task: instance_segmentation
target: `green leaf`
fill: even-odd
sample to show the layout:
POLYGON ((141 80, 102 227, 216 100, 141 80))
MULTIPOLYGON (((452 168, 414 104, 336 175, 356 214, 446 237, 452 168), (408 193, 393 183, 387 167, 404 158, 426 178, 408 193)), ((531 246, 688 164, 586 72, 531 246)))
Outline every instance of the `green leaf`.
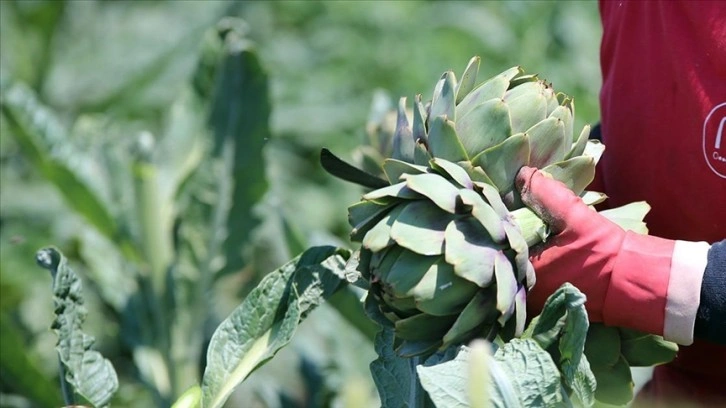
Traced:
POLYGON ((224 272, 236 271, 244 265, 241 247, 248 241, 251 232, 258 222, 251 210, 260 200, 267 189, 267 182, 264 175, 263 147, 270 135, 269 120, 271 107, 269 97, 267 76, 251 43, 240 35, 239 30, 227 30, 224 34, 224 53, 220 60, 216 80, 216 87, 211 107, 209 123, 215 139, 213 155, 223 163, 224 172, 231 182, 226 193, 222 195, 220 205, 227 206, 226 224, 221 226, 226 236, 221 245, 225 258, 224 272))
POLYGON ((41 104, 31 90, 24 85, 15 83, 2 90, 2 115, 7 118, 11 131, 10 135, 14 137, 22 148, 24 153, 40 171, 44 177, 56 186, 70 207, 108 238, 113 241, 123 241, 127 238, 122 236, 110 211, 94 189, 75 170, 82 165, 79 158, 84 156, 69 143, 67 133, 52 111, 41 104))
MULTIPOLYGON (((485 368, 489 372, 487 384, 476 384, 477 387, 489 387, 489 400, 487 405, 500 408, 533 407, 559 407, 564 405, 563 395, 560 390, 559 373, 550 356, 533 341, 524 339, 515 339, 498 349, 493 358, 487 359, 485 368)), ((470 347, 461 347, 453 360, 445 361, 427 360, 426 364, 416 367, 423 387, 437 407, 476 407, 470 393, 472 365, 478 360, 470 347)))
POLYGON ((483 200, 479 194, 471 190, 465 190, 463 189, 459 192, 463 203, 471 208, 471 214, 487 232, 494 243, 503 243, 506 238, 506 233, 503 221, 501 215, 497 213, 493 207, 483 200))
POLYGON ((376 176, 359 169, 353 166, 334 155, 330 150, 323 148, 320 154, 320 163, 323 168, 332 175, 341 179, 347 181, 367 187, 376 189, 384 187, 391 184, 376 176))
POLYGON ((429 148, 433 156, 442 158, 452 162, 465 161, 468 157, 466 151, 459 138, 456 131, 454 122, 443 116, 437 116, 430 119, 428 139, 429 148))
POLYGON ((456 132, 469 157, 474 157, 481 152, 491 147, 501 143, 513 134, 509 109, 505 102, 500 99, 494 99, 477 106, 464 116, 457 119, 455 126, 456 132))
POLYGON ((362 241, 363 247, 372 251, 377 252, 394 243, 394 242, 391 238, 391 227, 401 212, 406 207, 403 205, 398 205, 389 212, 366 233, 362 241))
POLYGON ((663 364, 669 362, 674 359, 679 349, 677 344, 666 340, 661 336, 641 332, 623 328, 618 328, 621 341, 621 351, 623 356, 631 367, 637 366, 648 367, 663 364))
POLYGON ((512 133, 522 133, 546 118, 547 110, 547 102, 544 95, 540 93, 530 94, 522 95, 513 99, 506 99, 505 101, 509 109, 511 120, 511 129, 512 133))
POLYGON ((618 207, 601 211, 599 213, 624 229, 633 231, 642 234, 648 234, 648 228, 643 220, 645 216, 650 210, 651 207, 644 201, 640 201, 638 202, 634 202, 618 207))
POLYGON ((76 392, 95 406, 103 407, 108 405, 111 398, 118 388, 118 381, 116 373, 110 361, 106 359, 98 352, 90 349, 95 341, 92 336, 85 334, 81 327, 86 316, 87 312, 83 304, 83 300, 81 280, 67 264, 66 258, 59 252, 51 247, 39 251, 35 257, 40 266, 50 271, 53 278, 53 290, 56 318, 51 326, 58 336, 57 351, 65 372, 63 378, 73 387, 76 392))
POLYGON ((361 201, 348 207, 349 217, 348 215, 349 222, 353 229, 351 233, 351 238, 356 241, 359 241, 363 239, 366 233, 378 223, 392 207, 389 205, 384 205, 374 201, 361 201))
POLYGON ((332 295, 327 302, 349 323, 359 331, 362 335, 373 343, 374 339, 380 328, 374 322, 365 315, 363 304, 360 299, 360 294, 356 287, 346 286, 332 295))
POLYGON ((481 167, 497 188, 501 196, 514 190, 514 180, 518 171, 525 165, 528 165, 530 160, 530 148, 528 136, 525 134, 517 134, 510 137, 501 143, 482 152, 477 156, 472 159, 473 165, 481 167))
POLYGON ((57 383, 46 377, 39 368, 37 359, 30 350, 18 327, 11 321, 11 317, 3 311, 0 316, 0 370, 3 374, 3 382, 7 382, 15 391, 28 398, 39 406, 59 406, 62 402, 62 397, 58 389, 57 383))
POLYGON ((430 167, 449 179, 457 183, 462 188, 473 189, 473 182, 464 168, 456 164, 441 158, 435 158, 430 161, 430 167))
POLYGON ((533 339, 514 339, 497 350, 494 355, 494 359, 506 374, 519 398, 519 406, 528 407, 560 407, 565 403, 560 388, 560 374, 554 362, 548 353, 544 350, 533 339))
POLYGON ((577 195, 581 194, 587 186, 591 183, 594 178, 595 172, 595 163, 592 157, 584 156, 579 156, 560 162, 554 163, 542 168, 542 171, 548 173, 555 179, 560 181, 573 191, 577 195))
POLYGON ((435 263, 426 273, 417 285, 412 289, 411 294, 414 298, 419 309, 426 313, 438 316, 444 316, 459 313, 463 310, 471 298, 477 292, 478 287, 470 282, 459 277, 455 274, 452 266, 442 261, 435 263))
POLYGON ((531 337, 543 347, 549 348, 552 340, 557 337, 559 355, 557 362, 562 373, 565 384, 571 388, 583 355, 589 323, 584 305, 586 298, 578 289, 569 283, 565 283, 546 300, 542 313, 537 320, 531 333, 531 337))
POLYGON ((422 255, 443 255, 445 230, 449 222, 454 216, 443 211, 431 203, 423 200, 409 202, 396 219, 391 229, 391 237, 401 246, 422 255))
POLYGON ((440 340, 443 335, 448 331, 456 319, 456 316, 435 316, 424 313, 419 314, 399 320, 395 322, 395 333, 398 338, 411 341, 440 340))
POLYGON ((472 218, 462 218, 449 223, 445 232, 445 254, 446 262, 452 265, 457 275, 474 283, 483 288, 491 284, 494 274, 494 260, 500 246, 495 244, 482 227, 472 218))
POLYGON ((347 251, 327 246, 312 248, 264 278, 260 283, 217 329, 212 337, 207 352, 207 364, 202 383, 202 405, 211 408, 221 407, 237 385, 243 381, 251 372, 274 356, 277 351, 288 344, 301 321, 314 309, 339 289, 345 280, 345 260, 349 255, 347 251))
POLYGON ((458 344, 459 342, 468 340, 473 333, 477 330, 482 331, 482 324, 490 325, 494 324, 498 314, 496 307, 496 295, 493 290, 479 290, 458 316, 455 322, 445 334, 443 338, 443 348, 458 344))
POLYGON ((565 139, 565 130, 563 121, 555 117, 551 117, 536 124, 524 132, 529 136, 530 150, 530 166, 538 168, 542 168, 552 163, 558 162, 564 159, 567 150, 571 146, 570 141, 565 139))
POLYGON ((381 202, 385 202, 385 200, 380 200, 387 198, 415 199, 419 199, 424 197, 408 187, 406 181, 377 189, 368 193, 363 196, 363 200, 369 200, 381 202))
POLYGON ((494 270, 497 286, 497 309, 501 314, 499 321, 502 326, 514 311, 515 299, 518 289, 517 281, 514 274, 513 268, 505 254, 499 251, 494 256, 494 270))
POLYGON ((587 333, 587 335, 584 352, 589 362, 592 367, 609 366, 615 365, 619 359, 621 354, 621 337, 620 332, 617 327, 606 326, 601 323, 591 323, 587 333))
POLYGON ((483 103, 491 99, 502 99, 510 84, 510 80, 516 75, 522 72, 521 68, 517 67, 513 67, 498 75, 485 81, 475 89, 468 94, 457 106, 456 111, 457 118, 463 117, 473 109, 483 103))
POLYGON ((416 366, 419 358, 403 358, 398 356, 393 349, 394 333, 392 329, 384 329, 376 336, 375 345, 375 350, 379 357, 370 364, 370 369, 379 393, 382 408, 399 408, 403 407, 414 408, 431 408, 434 406, 429 402, 416 376, 416 366))
POLYGON ((582 155, 584 153, 589 136, 590 132, 590 126, 586 124, 583 128, 578 138, 573 143, 569 152, 565 157, 567 159, 578 156, 582 155))
POLYGON ((597 387, 594 395, 597 400, 606 404, 619 405, 626 405, 633 399, 634 385, 630 368, 627 360, 621 356, 617 362, 611 366, 605 366, 591 367, 597 381, 597 387))
POLYGON ((393 138, 393 149, 392 158, 408 162, 413 162, 414 156, 415 141, 413 135, 413 133, 406 114, 406 98, 402 97, 399 101, 397 116, 397 120, 396 129, 393 138))
POLYGON ((441 176, 437 174, 432 174, 405 175, 406 186, 412 190, 426 197, 437 206, 441 209, 451 214, 456 214, 459 192, 458 188, 441 176))
POLYGON ((386 159, 383 163, 383 169, 390 183, 393 184, 400 183, 402 174, 421 174, 426 173, 426 167, 417 165, 394 159, 386 159))
POLYGON ((447 71, 442 77, 437 84, 433 94, 430 113, 429 117, 436 117, 443 116, 451 120, 455 120, 456 79, 452 71, 447 71))
POLYGON ((550 113, 549 117, 554 117, 558 118, 563 122, 565 138, 565 150, 569 150, 570 144, 576 142, 573 137, 574 106, 574 102, 572 100, 568 100, 566 104, 561 105, 556 108, 550 113))
POLYGON ((481 58, 477 56, 471 58, 456 88, 456 103, 459 103, 474 89, 478 74, 481 58))
POLYGON ((426 111, 422 103, 422 98, 420 94, 417 94, 414 99, 413 116, 413 137, 416 142, 426 142, 428 139, 426 127, 426 111))
POLYGON ((174 403, 171 408, 196 408, 200 406, 201 399, 202 393, 201 389, 198 385, 194 385, 182 394, 174 403))

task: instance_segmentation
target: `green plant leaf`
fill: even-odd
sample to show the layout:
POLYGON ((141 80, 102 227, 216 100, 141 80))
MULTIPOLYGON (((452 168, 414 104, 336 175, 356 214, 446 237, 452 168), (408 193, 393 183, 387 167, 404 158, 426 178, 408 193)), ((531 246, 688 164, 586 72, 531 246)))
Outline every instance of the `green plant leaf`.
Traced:
POLYGON ((86 316, 87 312, 83 304, 83 300, 81 280, 67 264, 65 257, 58 251, 52 248, 47 248, 39 251, 35 257, 40 266, 50 271, 53 278, 53 290, 56 318, 51 326, 58 336, 57 351, 65 373, 63 377, 74 389, 79 394, 94 406, 103 407, 108 405, 111 398, 118 388, 118 381, 116 373, 111 363, 98 352, 91 349, 95 338, 82 332, 81 327, 86 316))
MULTIPOLYGON (((543 350, 532 340, 516 339, 497 350, 493 358, 486 358, 486 367, 472 367, 473 364, 481 364, 482 359, 473 354, 471 347, 448 348, 441 359, 429 358, 424 365, 418 365, 417 370, 422 386, 437 407, 481 407, 481 394, 488 397, 486 405, 500 408, 540 406, 561 406, 563 399, 560 391, 558 371, 547 352, 543 350), (487 370, 489 375, 478 373, 487 383, 471 384, 471 376, 482 369, 487 370), (482 389, 488 388, 488 392, 478 393, 470 392, 473 385, 482 389), (450 360, 445 357, 452 352, 457 352, 456 357, 450 360)), ((491 347, 487 343, 483 347, 491 347)))
POLYGON ((8 381, 11 387, 40 406, 59 406, 62 400, 62 396, 58 390, 57 383, 47 378, 39 368, 36 360, 30 351, 18 328, 11 320, 11 316, 2 311, 0 315, 0 362, 0 371, 3 375, 3 381, 8 381))
POLYGON ((418 357, 410 358, 399 357, 393 349, 394 333, 392 329, 385 328, 376 335, 374 346, 379 357, 370 364, 370 369, 379 393, 382 408, 398 408, 402 407, 415 408, 433 408, 416 376, 416 366, 418 362, 418 357))
POLYGON ((464 116, 457 119, 455 127, 459 139, 464 147, 468 157, 474 157, 481 152, 489 148, 497 145, 505 141, 509 136, 513 134, 510 119, 510 113, 508 107, 502 99, 494 99, 477 106, 464 116))
POLYGON ((274 356, 276 352, 289 343, 299 324, 311 311, 338 290, 345 281, 345 266, 348 252, 334 247, 326 246, 312 248, 264 278, 260 283, 216 330, 210 342, 207 353, 207 364, 202 383, 202 405, 211 408, 221 407, 237 385, 243 381, 251 372, 274 356))
POLYGON ((508 377, 519 399, 518 406, 529 407, 559 407, 563 405, 565 399, 560 391, 560 372, 549 354, 539 346, 537 342, 531 339, 513 339, 498 350, 494 355, 494 360, 498 362, 504 372, 508 377))
MULTIPOLYGON (((587 372, 580 372, 586 369, 580 362, 584 354, 584 350, 589 324, 584 304, 586 299, 584 295, 575 287, 569 283, 565 283, 547 299, 542 312, 532 323, 525 336, 533 339, 543 348, 548 349, 556 344, 557 352, 553 356, 561 372, 564 384, 571 389, 577 377, 584 378, 589 376, 587 372)), ((590 400, 594 387, 590 393, 581 397, 583 401, 590 400)), ((582 388, 583 384, 579 383, 578 387, 582 388)))
POLYGON ((217 29, 224 35, 224 51, 219 64, 209 122, 215 141, 212 155, 222 161, 225 175, 232 181, 228 191, 222 195, 222 205, 227 206, 226 224, 222 226, 227 234, 221 245, 226 261, 223 272, 239 270, 244 264, 241 249, 249 238, 251 232, 258 222, 251 210, 260 200, 267 189, 267 182, 264 176, 263 146, 270 135, 269 123, 270 105, 267 76, 251 43, 244 37, 245 23, 233 19, 232 24, 222 25, 217 29))
POLYGON ((194 385, 183 393, 174 403, 171 408, 196 408, 200 406, 202 392, 200 387, 198 385, 194 385))
POLYGON ((67 133, 53 112, 38 101, 33 91, 21 83, 15 83, 3 88, 1 108, 3 116, 7 119, 11 130, 10 134, 15 138, 25 154, 46 179, 56 186, 70 207, 108 238, 114 241, 128 242, 119 230, 113 216, 99 195, 76 170, 84 165, 79 162, 84 155, 69 143, 67 133))

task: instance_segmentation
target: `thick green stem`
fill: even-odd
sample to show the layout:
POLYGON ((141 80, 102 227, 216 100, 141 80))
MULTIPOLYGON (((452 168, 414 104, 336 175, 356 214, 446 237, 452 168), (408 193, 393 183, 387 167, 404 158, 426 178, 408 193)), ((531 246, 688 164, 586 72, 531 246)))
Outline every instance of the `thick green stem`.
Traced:
POLYGON ((147 133, 143 133, 139 137, 133 169, 137 216, 143 255, 147 266, 143 279, 147 279, 151 287, 151 292, 149 302, 152 314, 157 323, 155 341, 156 347, 163 357, 171 387, 171 392, 168 398, 176 394, 175 381, 176 368, 172 357, 171 346, 171 323, 173 316, 168 300, 172 297, 167 291, 167 279, 173 256, 173 247, 170 222, 171 218, 166 212, 172 210, 164 208, 159 191, 157 169, 151 160, 153 149, 153 137, 147 133))
POLYGON ((545 241, 549 234, 549 229, 545 224, 533 211, 526 207, 524 207, 510 212, 512 219, 519 228, 528 246, 528 248, 545 241))

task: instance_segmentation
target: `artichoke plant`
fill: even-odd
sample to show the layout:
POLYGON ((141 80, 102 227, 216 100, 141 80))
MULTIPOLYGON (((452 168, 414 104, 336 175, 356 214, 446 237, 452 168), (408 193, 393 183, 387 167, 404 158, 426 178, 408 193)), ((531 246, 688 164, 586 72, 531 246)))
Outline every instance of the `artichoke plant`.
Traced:
POLYGON ((322 164, 331 174, 370 188, 360 201, 349 208, 352 241, 361 242, 357 270, 370 286, 366 308, 395 330, 397 352, 403 356, 421 355, 475 338, 501 336, 505 341, 520 334, 524 328, 526 293, 536 280, 527 249, 547 237, 546 225, 522 204, 513 182, 522 166, 538 167, 564 183, 590 205, 604 198, 601 194, 583 192, 592 179, 602 146, 588 140, 589 125, 577 134, 573 132, 574 102, 569 96, 555 92, 550 84, 516 66, 476 86, 480 60, 476 56, 469 63, 459 81, 452 72, 445 72, 435 86, 431 102, 424 105, 420 95, 416 96, 410 118, 407 113, 406 98, 400 99, 391 155, 380 164, 385 179, 350 166, 325 149, 321 156, 322 164))

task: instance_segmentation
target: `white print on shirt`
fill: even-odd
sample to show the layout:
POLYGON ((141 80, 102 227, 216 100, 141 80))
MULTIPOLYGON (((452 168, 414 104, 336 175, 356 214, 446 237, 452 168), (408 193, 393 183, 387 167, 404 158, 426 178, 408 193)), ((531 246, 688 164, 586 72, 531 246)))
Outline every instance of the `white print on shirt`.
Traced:
POLYGON ((718 176, 726 179, 726 101, 714 107, 705 119, 703 129, 703 151, 706 162, 710 169, 718 176))

